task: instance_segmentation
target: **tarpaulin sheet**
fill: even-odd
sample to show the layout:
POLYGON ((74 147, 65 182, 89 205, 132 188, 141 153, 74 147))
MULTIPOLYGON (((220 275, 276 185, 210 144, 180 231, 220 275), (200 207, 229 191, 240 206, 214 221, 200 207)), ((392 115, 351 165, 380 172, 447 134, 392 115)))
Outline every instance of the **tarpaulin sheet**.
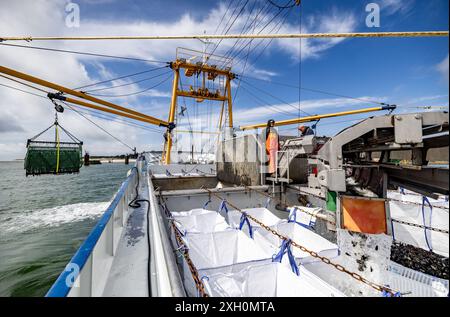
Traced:
POLYGON ((332 287, 305 270, 301 271, 300 275, 298 276, 291 272, 289 268, 277 262, 273 262, 260 265, 255 265, 247 267, 236 273, 219 273, 203 278, 207 292, 212 296, 231 297, 312 297, 344 296, 341 292, 332 287))

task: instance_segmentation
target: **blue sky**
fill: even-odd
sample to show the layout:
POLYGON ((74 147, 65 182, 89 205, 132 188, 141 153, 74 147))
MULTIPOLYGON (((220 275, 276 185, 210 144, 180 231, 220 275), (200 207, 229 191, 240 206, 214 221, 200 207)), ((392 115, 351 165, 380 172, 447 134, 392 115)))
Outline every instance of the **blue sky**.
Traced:
MULTIPOLYGON (((300 67, 302 87, 358 98, 386 102, 399 105, 398 112, 426 111, 418 106, 448 106, 448 38, 388 38, 384 39, 355 39, 316 41, 302 40, 302 59, 299 55, 299 40, 273 40, 255 64, 254 60, 268 40, 254 50, 245 63, 245 51, 235 60, 237 73, 266 80, 298 86, 300 67)), ((80 6, 80 28, 68 28, 63 25, 66 17, 64 1, 36 1, 35 8, 30 8, 29 2, 19 1, 13 3, 21 10, 9 10, 9 15, 0 20, 1 35, 139 35, 213 33, 231 1, 142 1, 86 0, 72 1, 80 6)), ((300 11, 303 32, 360 32, 448 30, 448 1, 388 0, 372 1, 328 0, 314 1, 303 0, 301 6, 290 9, 286 20, 275 19, 272 26, 280 25, 279 33, 299 32, 300 11), (380 28, 368 28, 365 24, 366 15, 365 6, 371 2, 379 4, 381 9, 380 28)), ((73 56, 60 56, 56 53, 46 53, 17 48, 0 47, 1 64, 73 87, 159 66, 155 64, 73 56), (17 53, 24 58, 17 62, 17 53)), ((234 88, 240 85, 234 104, 236 126, 252 122, 264 122, 271 118, 278 120, 296 116, 299 99, 299 89, 246 78, 244 83, 235 82, 234 88), (279 114, 268 104, 291 114, 279 114), (254 86, 274 95, 277 99, 257 90, 254 86), (289 103, 295 107, 282 103, 279 99, 289 103)), ((33 42, 34 45, 167 61, 174 60, 176 46, 201 49, 202 45, 198 40, 180 42, 168 41, 132 41, 92 43, 80 42, 33 42)), ((49 117, 52 112, 51 107, 35 106, 40 109, 47 107, 40 113, 30 109, 30 116, 25 120, 17 120, 17 128, 5 132, 0 129, 0 149, 15 147, 22 149, 0 155, 0 160, 22 157, 24 140, 45 125, 36 116, 49 117)), ((145 94, 126 98, 104 98, 166 120, 170 98, 171 79, 145 94)), ((375 106, 370 103, 302 90, 299 109, 311 114, 316 114, 375 106)), ((62 119, 86 140, 98 151, 106 154, 119 153, 127 150, 99 132, 87 132, 89 123, 80 123, 73 113, 62 119)), ((123 127, 119 128, 109 122, 93 118, 142 150, 161 147, 162 141, 161 133, 123 127)), ((220 105, 186 100, 190 123, 206 130, 215 130, 220 105)), ((240 33, 247 17, 253 18, 259 8, 267 6, 267 19, 279 9, 269 8, 266 0, 250 0, 229 33, 240 33)), ((331 135, 366 115, 323 120, 318 126, 318 133, 331 135)), ((104 90, 103 94, 119 94, 143 90, 163 80, 164 76, 124 88, 104 90)), ((11 125, 18 117, 9 101, 4 107, 6 121, 11 125)), ((229 10, 223 21, 227 20, 235 7, 240 8, 247 0, 233 0, 229 10)), ((221 42, 216 52, 224 54, 235 41, 231 40, 221 42)), ((0 87, 0 93, 17 102, 20 93, 13 99, 11 90, 0 87)), ((121 84, 144 78, 149 74, 113 83, 121 84)), ((295 133, 295 127, 279 128, 285 134, 295 133)), ((188 127, 187 118, 180 118, 180 129, 188 127)), ((43 102, 27 97, 26 104, 43 102)), ((201 146, 212 141, 199 140, 201 146)), ((224 22, 218 29, 218 34, 223 30, 224 22)))

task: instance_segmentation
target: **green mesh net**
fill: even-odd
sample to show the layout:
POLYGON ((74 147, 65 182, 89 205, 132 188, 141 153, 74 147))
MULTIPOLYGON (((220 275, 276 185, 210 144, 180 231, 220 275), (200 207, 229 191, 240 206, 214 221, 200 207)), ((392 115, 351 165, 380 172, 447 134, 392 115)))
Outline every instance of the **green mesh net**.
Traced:
POLYGON ((38 143, 30 141, 25 159, 24 166, 27 175, 56 174, 78 173, 82 165, 82 146, 76 143, 70 144, 60 144, 59 149, 59 164, 58 161, 58 153, 57 144, 53 142, 38 143))
POLYGON ((24 162, 24 167, 26 171, 26 176, 31 175, 53 174, 57 175, 61 174, 78 173, 82 165, 82 142, 61 126, 58 122, 56 117, 55 123, 34 137, 28 140, 27 145, 27 151, 24 162), (56 142, 35 140, 41 135, 53 127, 55 127, 56 137, 56 142), (63 131, 74 142, 59 142, 59 130, 63 131))

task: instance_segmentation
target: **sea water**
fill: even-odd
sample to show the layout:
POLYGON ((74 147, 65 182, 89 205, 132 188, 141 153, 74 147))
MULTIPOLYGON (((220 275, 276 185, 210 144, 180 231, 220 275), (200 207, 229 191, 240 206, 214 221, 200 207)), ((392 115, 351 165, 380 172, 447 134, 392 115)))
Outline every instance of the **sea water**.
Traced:
POLYGON ((14 162, 0 162, 0 296, 44 296, 95 224, 126 177, 127 172, 131 165, 112 163, 82 167, 79 174, 30 176, 26 178, 22 161, 14 162))

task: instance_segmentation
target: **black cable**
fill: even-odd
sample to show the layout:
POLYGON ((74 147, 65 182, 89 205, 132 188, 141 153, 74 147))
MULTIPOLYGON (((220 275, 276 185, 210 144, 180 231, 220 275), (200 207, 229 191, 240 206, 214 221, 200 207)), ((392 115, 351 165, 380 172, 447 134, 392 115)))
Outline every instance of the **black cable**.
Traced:
POLYGON ((139 171, 136 166, 133 166, 133 168, 131 168, 136 170, 137 178, 137 182, 135 190, 136 192, 135 198, 128 204, 128 206, 135 209, 141 207, 141 202, 146 202, 147 204, 147 242, 148 248, 147 271, 147 276, 148 294, 150 298, 152 293, 151 290, 151 279, 150 275, 151 263, 151 252, 150 229, 150 223, 149 219, 150 211, 150 201, 147 199, 138 199, 139 195, 139 184, 140 182, 139 171))
MULTIPOLYGON (((264 27, 260 30, 259 30, 257 34, 261 34, 261 33, 266 27, 272 23, 281 12, 283 12, 283 10, 279 10, 269 21, 270 22, 266 23, 264 27)), ((251 40, 243 47, 238 51, 239 52, 230 58, 235 58, 249 45, 255 40, 254 37, 253 39, 249 39, 251 40)))
POLYGON ((69 50, 58 49, 52 48, 33 46, 20 45, 16 44, 12 44, 0 43, 0 45, 13 47, 26 48, 31 49, 42 50, 56 52, 66 53, 82 55, 91 56, 110 58, 127 60, 144 62, 157 63, 167 63, 163 61, 162 61, 143 59, 139 58, 127 57, 110 55, 94 53, 85 52, 69 50))
MULTIPOLYGON (((285 101, 278 97, 271 94, 266 91, 255 86, 242 79, 242 82, 250 86, 267 95, 287 105, 291 107, 297 111, 298 109, 297 107, 285 101)), ((300 110, 304 113, 310 116, 312 116, 313 115, 306 112, 304 110, 300 110)))
POLYGON ((240 87, 247 93, 257 100, 274 112, 290 117, 291 117, 296 114, 280 109, 274 105, 271 105, 266 102, 250 91, 243 86, 240 87))
POLYGON ((296 1, 292 1, 295 2, 289 5, 287 4, 283 6, 280 5, 271 0, 267 0, 268 2, 279 9, 284 9, 291 8, 297 5, 296 1))
POLYGON ((113 86, 95 89, 90 90, 86 90, 83 92, 87 93, 90 93, 96 91, 100 91, 104 90, 113 89, 130 85, 139 83, 153 79, 171 73, 171 71, 166 71, 168 72, 164 72, 151 77, 149 77, 131 82, 118 85, 113 85, 113 86))
POLYGON ((146 73, 147 73, 161 69, 168 67, 170 66, 168 65, 164 66, 163 66, 142 71, 139 72, 126 75, 125 75, 107 80, 102 81, 74 88, 74 90, 78 90, 80 89, 89 87, 101 84, 106 83, 117 80, 129 77, 131 77, 146 73))
POLYGON ((2 77, 11 81, 13 81, 20 84, 28 87, 42 92, 47 93, 45 90, 35 86, 29 84, 21 81, 14 78, 13 78, 3 75, 0 74, 0 77, 2 77))
MULTIPOLYGON (((148 131, 157 133, 161 133, 161 131, 142 125, 138 124, 137 123, 125 120, 122 119, 118 121, 119 118, 117 118, 113 116, 109 116, 102 112, 97 112, 93 110, 88 110, 84 109, 87 111, 85 112, 78 110, 78 112, 83 113, 89 115, 91 115, 100 119, 117 122, 131 127, 135 127, 143 129, 148 131)), ((48 98, 49 97, 40 95, 24 90, 15 87, 0 83, 0 87, 1 86, 32 95, 38 97, 48 100, 48 98)), ((80 108, 80 106, 76 105, 72 105, 72 107, 80 108)))
POLYGON ((0 83, 0 86, 4 86, 4 87, 19 91, 25 93, 46 99, 48 99, 48 97, 46 96, 35 94, 35 93, 20 89, 15 87, 0 83))
MULTIPOLYGON (((250 0, 246 0, 246 1, 239 12, 238 13, 231 24, 230 25, 226 31, 225 34, 226 35, 234 24, 237 19, 242 13, 249 1, 250 0)), ((209 59, 214 53, 222 41, 223 39, 222 37, 220 40, 213 50, 209 55, 207 59, 209 59)))
POLYGON ((299 89, 312 92, 343 98, 356 100, 365 102, 378 104, 381 105, 388 105, 387 103, 370 100, 361 98, 353 97, 346 95, 338 94, 321 90, 303 87, 286 83, 279 82, 265 79, 248 76, 241 76, 248 79, 258 80, 274 84, 291 88, 299 89))
MULTIPOLYGON (((247 25, 250 19, 252 13, 256 5, 257 1, 255 0, 253 5, 248 15, 245 23, 241 30, 240 35, 247 33, 253 23, 254 22, 250 23, 249 27, 247 30, 247 25)), ((235 47, 242 39, 238 38, 230 49, 228 49, 226 53, 224 54, 225 58, 235 47)), ((255 19, 257 17, 256 15, 255 19)))
POLYGON ((125 97, 140 94, 148 91, 161 85, 171 78, 171 75, 164 79, 160 82, 150 87, 143 90, 131 93, 126 94, 114 95, 95 94, 90 94, 88 95, 103 97, 108 97, 112 98, 121 97, 125 97))
MULTIPOLYGON (((248 33, 248 29, 249 31, 252 27, 253 29, 253 33, 261 24, 263 20, 264 22, 265 17, 266 17, 270 10, 267 10, 260 19, 259 24, 258 22, 258 18, 264 10, 268 8, 270 6, 268 5, 266 6, 264 8, 264 6, 258 11, 253 20, 249 26, 247 31, 244 33, 248 33)), ((239 50, 244 46, 246 42, 251 41, 251 39, 243 39, 243 41, 235 51, 239 50)), ((229 57, 234 53, 233 51, 231 52, 224 55, 229 57)))
POLYGON ((60 101, 72 110, 77 113, 84 118, 93 124, 107 134, 123 145, 134 151, 134 148, 128 145, 113 135, 105 129, 96 123, 92 120, 88 118, 82 114, 65 102, 64 101, 60 101))
MULTIPOLYGON (((292 11, 288 10, 290 11, 287 11, 283 18, 283 19, 278 22, 278 25, 274 26, 274 28, 268 33, 272 33, 278 26, 278 29, 273 33, 277 33, 280 30, 284 23, 287 19, 292 11)), ((250 67, 256 64, 256 63, 270 44, 273 42, 274 38, 271 38, 259 53, 250 65, 249 67, 250 67)), ((264 42, 264 39, 261 41, 253 47, 252 51, 254 51, 260 45, 264 42)), ((239 64, 239 63, 240 62, 236 63, 239 64)))
POLYGON ((161 131, 154 129, 150 127, 126 120, 110 115, 106 115, 105 113, 92 110, 81 111, 80 109, 81 107, 76 105, 72 105, 72 107, 76 107, 80 113, 82 113, 104 120, 108 121, 112 121, 131 127, 141 128, 141 129, 156 133, 161 133, 161 131))
MULTIPOLYGON (((244 66, 242 71, 240 75, 241 76, 243 75, 247 67, 247 63, 250 53, 254 51, 254 50, 265 40, 261 41, 257 44, 251 50, 251 45, 249 47, 245 60, 244 66)), ((278 25, 275 25, 275 26, 270 32, 274 31, 277 26, 278 26, 278 29, 275 33, 279 31, 284 22, 287 18, 289 15, 291 11, 289 9, 285 15, 283 19, 279 21, 278 25)), ((259 54, 250 66, 250 67, 254 65, 259 58, 267 48, 272 42, 273 38, 268 41, 268 42, 265 46, 260 52, 259 54)), ((234 102, 237 96, 237 94, 241 86, 241 78, 238 78, 238 86, 235 92, 234 99, 233 97, 233 102, 234 102)), ((240 63, 238 61, 238 63, 236 65, 240 63)), ((251 44, 251 41, 250 42, 249 44, 251 44)))

